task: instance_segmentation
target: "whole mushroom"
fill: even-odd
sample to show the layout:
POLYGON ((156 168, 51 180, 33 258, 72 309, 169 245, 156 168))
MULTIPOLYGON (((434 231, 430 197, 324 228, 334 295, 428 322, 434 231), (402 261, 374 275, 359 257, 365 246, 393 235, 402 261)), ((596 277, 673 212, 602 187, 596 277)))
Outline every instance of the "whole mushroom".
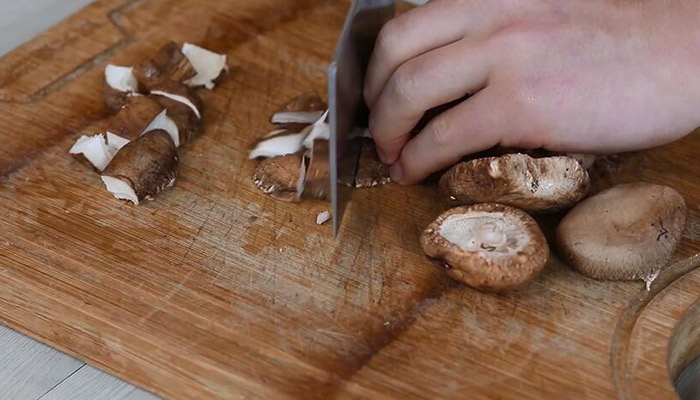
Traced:
POLYGON ((559 252, 564 260, 582 274, 592 278, 606 280, 629 280, 642 279, 664 268, 670 260, 681 238, 686 219, 687 209, 685 201, 679 193, 670 187, 647 183, 634 183, 615 186, 585 200, 570 211, 563 219, 557 228, 556 235, 559 252))
POLYGON ((535 279, 543 269, 549 256, 549 249, 544 236, 534 219, 524 212, 509 206, 492 203, 454 208, 444 213, 428 226, 421 236, 421 244, 426 255, 439 262, 451 277, 474 288, 491 291, 500 291, 516 289, 535 279))

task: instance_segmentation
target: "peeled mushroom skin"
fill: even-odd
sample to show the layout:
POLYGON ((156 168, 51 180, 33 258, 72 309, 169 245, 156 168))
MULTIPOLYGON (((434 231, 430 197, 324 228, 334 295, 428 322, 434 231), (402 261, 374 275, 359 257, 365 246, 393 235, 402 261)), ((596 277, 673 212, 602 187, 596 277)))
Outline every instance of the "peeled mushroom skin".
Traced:
POLYGON ((369 138, 360 138, 361 142, 362 140, 360 157, 358 163, 357 173, 355 179, 355 187, 360 188, 366 188, 380 186, 391 182, 389 168, 389 166, 381 162, 378 155, 374 141, 369 138))
POLYGON ((164 189, 171 186, 176 178, 178 169, 178 157, 176 148, 168 133, 163 130, 155 130, 146 133, 137 139, 125 145, 115 156, 103 172, 102 177, 109 190, 112 183, 113 187, 123 186, 121 195, 127 195, 123 197, 137 204, 141 201, 152 198, 164 189), (131 188, 132 192, 125 193, 131 188), (120 181, 124 185, 117 185, 120 181))
POLYGON ((253 176, 253 181, 256 186, 265 193, 276 199, 291 202, 298 202, 300 198, 300 193, 303 188, 303 182, 305 178, 306 168, 303 151, 298 153, 264 159, 258 165, 253 176))
POLYGON ((152 58, 141 63, 134 68, 134 75, 144 86, 150 90, 154 87, 162 84, 167 81, 183 82, 195 76, 196 72, 190 62, 181 51, 178 45, 171 41, 162 47, 152 58))
POLYGON ((671 187, 647 183, 632 183, 614 186, 586 199, 575 207, 565 216, 557 227, 556 234, 558 249, 563 260, 585 276, 602 280, 629 280, 642 279, 651 273, 662 269, 668 264, 682 236, 687 214, 687 206, 681 195, 671 187))
POLYGON ((451 277, 474 288, 487 291, 503 291, 516 289, 535 279, 543 269, 549 257, 549 249, 545 238, 535 220, 524 212, 513 207, 492 203, 453 208, 444 213, 428 226, 421 236, 421 245, 426 255, 440 264, 451 277))
POLYGON ((548 157, 536 159, 524 154, 508 154, 503 156, 481 158, 457 164, 440 178, 440 185, 446 196, 460 204, 471 204, 489 202, 494 202, 513 206, 531 212, 541 213, 554 212, 569 208, 577 203, 587 195, 590 183, 589 175, 579 162, 572 158, 563 156, 548 157))
POLYGON ((133 97, 128 97, 125 105, 113 118, 107 130, 108 131, 129 140, 134 140, 138 138, 155 118, 162 112, 163 108, 159 103, 148 96, 137 96, 133 97))
POLYGON ((303 194, 307 197, 318 199, 328 199, 330 195, 330 176, 329 153, 329 141, 320 139, 314 141, 311 153, 309 166, 306 178, 306 182, 303 194))

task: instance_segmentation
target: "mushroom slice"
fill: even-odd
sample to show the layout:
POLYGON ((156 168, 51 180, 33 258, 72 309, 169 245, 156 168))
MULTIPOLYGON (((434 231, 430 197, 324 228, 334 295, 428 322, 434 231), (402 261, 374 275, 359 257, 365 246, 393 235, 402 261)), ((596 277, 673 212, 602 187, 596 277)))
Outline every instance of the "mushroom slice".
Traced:
POLYGON ((274 131, 266 137, 256 142, 249 154, 249 159, 266 158, 281 156, 297 153, 303 149, 303 143, 306 133, 302 131, 297 133, 284 130, 280 131, 274 131))
POLYGON ((311 125, 305 129, 306 135, 303 145, 310 150, 313 146, 316 140, 330 140, 330 126, 327 120, 329 112, 330 111, 326 111, 311 125))
POLYGON ((130 201, 137 205, 145 199, 151 199, 162 190, 173 185, 178 169, 178 158, 175 146, 167 132, 163 130, 155 130, 146 133, 136 140, 129 143, 120 150, 105 169, 102 175, 102 179, 106 187, 116 198, 130 201))
POLYGON ((125 105, 113 118, 107 130, 117 135, 130 140, 134 140, 138 138, 158 115, 162 112, 163 108, 158 102, 147 96, 128 97, 125 105))
POLYGON ((130 142, 129 140, 117 135, 112 133, 108 131, 106 134, 106 141, 108 146, 117 150, 113 153, 115 153, 123 147, 130 142))
POLYGON ((134 72, 135 77, 147 88, 150 89, 167 81, 183 82, 195 76, 197 73, 190 62, 181 51, 176 43, 170 41, 158 51, 154 57, 141 63, 135 67, 134 72))
POLYGON ((331 213, 328 211, 321 211, 317 216, 316 221, 317 225, 322 225, 329 221, 331 218, 331 213))
POLYGON ((167 114, 167 109, 164 109, 161 113, 157 115, 155 119, 147 126, 143 133, 149 132, 155 130, 165 130, 170 136, 172 140, 176 147, 180 147, 180 137, 179 130, 177 125, 167 114))
POLYGON ((421 244, 425 254, 441 263, 452 278, 478 289, 492 291, 501 291, 519 288, 537 277, 543 269, 549 256, 549 250, 545 238, 534 219, 522 211, 508 206, 492 203, 458 207, 444 213, 428 226, 421 236, 421 244))
POLYGON ((108 132, 108 136, 112 140, 107 141, 104 134, 98 134, 91 136, 81 136, 72 147, 69 151, 69 153, 80 160, 85 160, 94 167, 97 171, 103 171, 107 166, 115 155, 123 145, 123 138, 115 139, 119 137, 108 132))
POLYGON ((468 204, 488 202, 495 202, 509 205, 533 212, 552 212, 568 208, 579 202, 588 192, 590 181, 587 171, 574 158, 559 156, 536 159, 524 154, 509 154, 499 157, 487 157, 464 162, 455 166, 441 178, 440 185, 444 193, 452 199, 462 204, 468 204))
POLYGON ((328 199, 330 195, 330 176, 329 153, 329 141, 320 139, 313 142, 312 150, 310 152, 310 160, 306 178, 306 182, 304 190, 304 194, 309 197, 319 199, 328 199))
POLYGON ((189 43, 185 43, 182 48, 182 52, 187 58, 196 72, 195 76, 185 81, 186 85, 193 87, 203 86, 210 90, 215 87, 215 81, 224 71, 228 70, 227 63, 227 56, 215 53, 195 45, 189 43))
POLYGON ((380 186, 391 182, 389 166, 383 163, 379 158, 374 141, 368 138, 359 138, 362 142, 355 183, 355 188, 366 188, 380 186))
POLYGON ((686 203, 680 194, 670 187, 646 183, 634 183, 615 186, 585 200, 572 209, 562 220, 556 231, 558 249, 563 259, 582 274, 595 279, 608 280, 630 280, 643 279, 651 274, 664 268, 670 260, 681 238, 686 219, 687 211, 686 203))
POLYGON ((266 159, 261 161, 254 172, 253 181, 256 186, 265 193, 279 200, 294 202, 298 202, 304 189, 304 184, 306 177, 306 158, 302 152, 298 153, 285 155, 266 159))
POLYGON ((155 87, 151 91, 151 95, 162 96, 181 103, 189 107, 196 116, 197 118, 202 119, 203 103, 200 97, 191 89, 177 82, 169 81, 155 87))
POLYGON ((309 92, 301 95, 293 99, 286 104, 272 116, 271 121, 274 124, 312 124, 322 117, 327 109, 326 103, 315 93, 309 92))
POLYGON ((138 93, 138 82, 133 73, 133 68, 108 64, 105 69, 105 80, 106 84, 104 96, 105 96, 105 103, 110 111, 114 113, 118 112, 125 104, 126 100, 130 95, 138 93))

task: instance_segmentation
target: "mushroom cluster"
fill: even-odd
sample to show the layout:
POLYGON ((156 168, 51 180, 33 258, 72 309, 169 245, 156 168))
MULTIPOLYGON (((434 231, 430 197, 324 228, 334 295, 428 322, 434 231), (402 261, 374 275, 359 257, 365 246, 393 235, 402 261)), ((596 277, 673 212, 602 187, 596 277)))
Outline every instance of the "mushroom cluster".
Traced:
MULTIPOLYGON (((310 92, 301 95, 289 101, 270 117, 270 121, 275 127, 252 144, 249 153, 250 160, 260 160, 253 175, 253 183, 261 190, 275 199, 291 202, 300 202, 303 198, 328 199, 330 192, 329 144, 330 134, 327 105, 317 94, 310 92)), ((361 147, 356 176, 354 182, 344 182, 346 185, 359 188, 373 187, 389 183, 389 168, 380 162, 372 138, 362 136, 355 139, 361 147)))
POLYGON ((76 158, 87 163, 100 173, 105 187, 118 199, 126 200, 136 205, 142 201, 151 199, 162 190, 174 185, 178 170, 178 149, 187 144, 203 133, 204 127, 203 121, 204 105, 195 89, 203 87, 211 90, 228 69, 227 57, 186 42, 182 47, 170 41, 151 58, 134 67, 119 66, 110 64, 105 67, 105 105, 112 115, 106 132, 80 137, 69 151, 76 158))
POLYGON ((440 216, 422 233, 421 242, 425 254, 443 266, 451 277, 478 289, 499 291, 518 288, 536 277, 546 264, 549 248, 538 226, 526 213, 541 214, 570 210, 561 221, 556 232, 556 244, 562 258, 583 275, 596 279, 619 280, 652 279, 668 264, 681 238, 687 213, 686 205, 680 194, 670 187, 645 183, 618 185, 586 199, 590 183, 588 170, 596 158, 591 155, 559 155, 533 152, 513 154, 506 149, 496 149, 500 156, 479 158, 457 164, 442 176, 440 183, 442 191, 454 203, 472 205, 451 209, 440 216))

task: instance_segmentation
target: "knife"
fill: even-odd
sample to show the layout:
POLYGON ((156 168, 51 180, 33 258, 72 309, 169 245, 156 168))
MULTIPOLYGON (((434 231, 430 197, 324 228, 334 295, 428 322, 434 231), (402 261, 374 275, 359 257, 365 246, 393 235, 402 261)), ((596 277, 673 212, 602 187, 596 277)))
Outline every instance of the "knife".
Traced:
POLYGON ((328 72, 329 121, 330 127, 330 149, 329 153, 331 205, 334 235, 337 237, 345 208, 350 198, 351 188, 340 183, 345 182, 354 183, 360 151, 358 141, 352 141, 352 137, 360 137, 368 124, 368 110, 363 98, 363 88, 366 69, 379 32, 383 26, 394 14, 395 0, 354 0, 348 14, 328 72))

